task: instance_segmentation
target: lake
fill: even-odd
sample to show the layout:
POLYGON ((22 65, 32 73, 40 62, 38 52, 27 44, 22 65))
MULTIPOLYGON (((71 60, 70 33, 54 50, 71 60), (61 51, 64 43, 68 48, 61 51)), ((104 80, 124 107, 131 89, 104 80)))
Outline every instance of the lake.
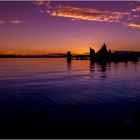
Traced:
MULTIPOLYGON (((92 63, 88 60, 72 60, 71 62, 67 62, 65 58, 1 58, 0 61, 0 121, 1 127, 6 127, 2 130, 8 134, 13 137, 18 134, 14 131, 20 130, 25 133, 28 128, 37 130, 40 134, 34 133, 30 133, 32 138, 42 136, 52 138, 56 137, 48 134, 60 132, 55 136, 61 137, 65 135, 66 138, 74 138, 75 133, 78 138, 90 137, 93 138, 102 138, 100 134, 104 137, 120 138, 124 137, 127 138, 131 132, 132 137, 137 136, 140 129, 140 62, 116 63, 105 63, 107 64, 92 63), (67 132, 61 134, 60 130, 67 132), (77 133, 79 129, 82 133, 77 133), (46 132, 50 129, 50 133, 46 132), (73 131, 77 130, 77 132, 73 131)), ((22 138, 21 133, 18 133, 22 138)))

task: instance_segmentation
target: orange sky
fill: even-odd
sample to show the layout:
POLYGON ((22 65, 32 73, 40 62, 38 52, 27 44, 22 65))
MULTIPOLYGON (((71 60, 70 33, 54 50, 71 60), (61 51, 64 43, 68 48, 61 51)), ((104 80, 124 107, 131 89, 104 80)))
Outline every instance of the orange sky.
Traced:
POLYGON ((140 51, 139 41, 140 35, 140 25, 139 21, 140 13, 140 2, 105 2, 107 1, 101 2, 65 2, 50 2, 52 3, 45 2, 41 3, 23 2, 14 2, 0 2, 0 54, 6 54, 29 55, 44 55, 52 53, 65 53, 70 50, 73 54, 78 53, 89 53, 89 47, 91 47, 98 51, 104 42, 106 43, 108 48, 114 51, 117 50, 121 50, 140 51))

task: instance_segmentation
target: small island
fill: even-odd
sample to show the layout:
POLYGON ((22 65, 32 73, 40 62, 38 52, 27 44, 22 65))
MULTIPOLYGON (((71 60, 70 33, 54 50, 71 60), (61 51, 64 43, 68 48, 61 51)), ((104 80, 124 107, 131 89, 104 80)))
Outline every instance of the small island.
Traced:
POLYGON ((89 55, 72 55, 72 54, 69 50, 67 53, 67 59, 68 61, 73 60, 89 60, 93 62, 122 62, 135 61, 135 62, 139 60, 140 54, 139 52, 127 51, 115 51, 113 54, 110 49, 107 49, 107 47, 105 43, 101 46, 101 49, 95 53, 95 50, 92 48, 88 48, 90 49, 89 51, 89 55))

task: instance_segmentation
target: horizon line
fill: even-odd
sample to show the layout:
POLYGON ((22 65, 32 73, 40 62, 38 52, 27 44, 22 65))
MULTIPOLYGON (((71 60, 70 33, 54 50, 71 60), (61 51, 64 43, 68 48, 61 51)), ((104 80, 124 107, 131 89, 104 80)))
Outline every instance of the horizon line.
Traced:
MULTIPOLYGON (((35 56, 63 56, 67 54, 65 53, 51 53, 47 54, 0 54, 0 56, 22 56, 20 57, 24 56, 22 57, 27 56, 32 56, 30 57, 35 56)), ((118 50, 116 51, 112 51, 113 53, 116 52, 136 52, 140 53, 140 49, 139 51, 125 50, 118 50)), ((87 55, 91 54, 88 52, 84 52, 86 53, 72 53, 72 55, 87 55)))

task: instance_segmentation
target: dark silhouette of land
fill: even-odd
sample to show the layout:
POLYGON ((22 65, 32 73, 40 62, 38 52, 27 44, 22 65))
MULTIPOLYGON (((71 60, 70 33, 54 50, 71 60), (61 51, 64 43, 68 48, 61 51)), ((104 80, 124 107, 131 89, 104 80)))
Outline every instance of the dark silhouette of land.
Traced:
POLYGON ((67 59, 69 62, 72 58, 71 52, 69 50, 67 53, 67 59))
POLYGON ((71 51, 68 51, 67 54, 58 53, 58 54, 39 55, 4 55, 0 54, 0 58, 67 58, 68 61, 75 60, 73 59, 80 60, 91 60, 93 62, 119 62, 124 61, 122 62, 134 61, 138 61, 138 60, 140 57, 140 52, 130 51, 116 51, 112 53, 110 49, 107 49, 107 47, 105 43, 104 43, 100 50, 99 51, 95 53, 95 50, 94 49, 90 47, 89 54, 72 54, 71 51))
POLYGON ((74 55, 68 56, 68 53, 70 54, 72 53, 70 52, 71 51, 67 52, 67 60, 75 59, 78 60, 91 60, 93 62, 105 63, 106 62, 123 62, 134 61, 138 61, 140 57, 140 52, 126 51, 117 51, 113 53, 112 53, 110 49, 107 49, 107 47, 105 43, 104 43, 100 50, 95 53, 95 50, 91 48, 90 47, 90 51, 89 55, 74 55))
POLYGON ((0 55, 0 58, 66 58, 66 54, 54 54, 52 55, 0 55))
POLYGON ((91 48, 90 49, 90 55, 91 61, 94 61, 95 57, 95 50, 91 48))

